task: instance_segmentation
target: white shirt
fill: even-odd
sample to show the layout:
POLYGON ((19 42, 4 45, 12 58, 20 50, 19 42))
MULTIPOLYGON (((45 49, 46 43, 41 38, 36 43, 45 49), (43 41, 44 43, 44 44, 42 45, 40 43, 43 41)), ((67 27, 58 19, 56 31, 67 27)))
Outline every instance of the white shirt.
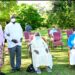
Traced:
POLYGON ((23 36, 23 31, 20 24, 18 23, 13 24, 11 21, 10 23, 6 25, 5 30, 5 37, 7 40, 8 44, 8 48, 11 48, 16 46, 17 45, 21 46, 22 42, 21 44, 20 40, 23 36), (18 43, 14 43, 10 40, 14 39, 18 41, 18 43))

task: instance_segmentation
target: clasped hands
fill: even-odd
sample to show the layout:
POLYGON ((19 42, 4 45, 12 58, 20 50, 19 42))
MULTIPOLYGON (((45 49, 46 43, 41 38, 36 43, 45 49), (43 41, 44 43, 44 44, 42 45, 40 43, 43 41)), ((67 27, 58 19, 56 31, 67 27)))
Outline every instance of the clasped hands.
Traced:
MULTIPOLYGON (((18 43, 19 42, 15 39, 10 40, 14 43, 18 43)), ((22 38, 21 37, 20 42, 22 42, 22 38)))
POLYGON ((14 43, 18 43, 19 42, 15 39, 10 40, 14 43))

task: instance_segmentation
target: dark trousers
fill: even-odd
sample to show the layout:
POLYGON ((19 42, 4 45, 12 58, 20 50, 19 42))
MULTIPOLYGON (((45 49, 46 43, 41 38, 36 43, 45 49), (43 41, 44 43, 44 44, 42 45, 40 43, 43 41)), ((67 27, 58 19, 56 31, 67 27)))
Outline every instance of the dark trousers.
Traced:
POLYGON ((21 46, 17 46, 19 45, 16 46, 12 48, 9 48, 10 58, 10 62, 12 69, 19 69, 21 65, 21 46), (15 61, 15 59, 16 59, 16 60, 15 61))

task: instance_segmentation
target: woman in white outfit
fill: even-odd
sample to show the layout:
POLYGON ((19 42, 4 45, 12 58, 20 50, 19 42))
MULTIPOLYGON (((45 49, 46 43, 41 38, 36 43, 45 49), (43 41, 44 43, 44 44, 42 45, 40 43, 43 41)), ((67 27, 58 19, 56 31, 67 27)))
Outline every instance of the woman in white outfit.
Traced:
POLYGON ((32 58, 33 66, 36 72, 40 74, 41 72, 42 71, 38 68, 41 66, 46 66, 48 72, 51 72, 52 66, 53 66, 52 57, 49 51, 48 46, 44 40, 42 38, 39 33, 36 33, 34 36, 33 40, 30 42, 31 48, 32 58))

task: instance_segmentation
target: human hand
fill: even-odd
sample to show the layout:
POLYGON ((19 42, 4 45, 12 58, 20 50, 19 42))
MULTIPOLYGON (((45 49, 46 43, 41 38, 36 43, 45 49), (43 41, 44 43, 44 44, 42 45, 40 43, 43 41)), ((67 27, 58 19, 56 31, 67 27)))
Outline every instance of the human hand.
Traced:
POLYGON ((7 36, 10 36, 10 34, 7 34, 7 36))
POLYGON ((38 54, 40 53, 36 50, 33 51, 37 54, 38 54))
POLYGON ((12 42, 17 43, 18 43, 18 41, 14 39, 12 39, 12 42))
POLYGON ((20 42, 22 42, 22 38, 21 37, 20 42))
POLYGON ((48 54, 48 49, 46 47, 46 51, 48 54))

